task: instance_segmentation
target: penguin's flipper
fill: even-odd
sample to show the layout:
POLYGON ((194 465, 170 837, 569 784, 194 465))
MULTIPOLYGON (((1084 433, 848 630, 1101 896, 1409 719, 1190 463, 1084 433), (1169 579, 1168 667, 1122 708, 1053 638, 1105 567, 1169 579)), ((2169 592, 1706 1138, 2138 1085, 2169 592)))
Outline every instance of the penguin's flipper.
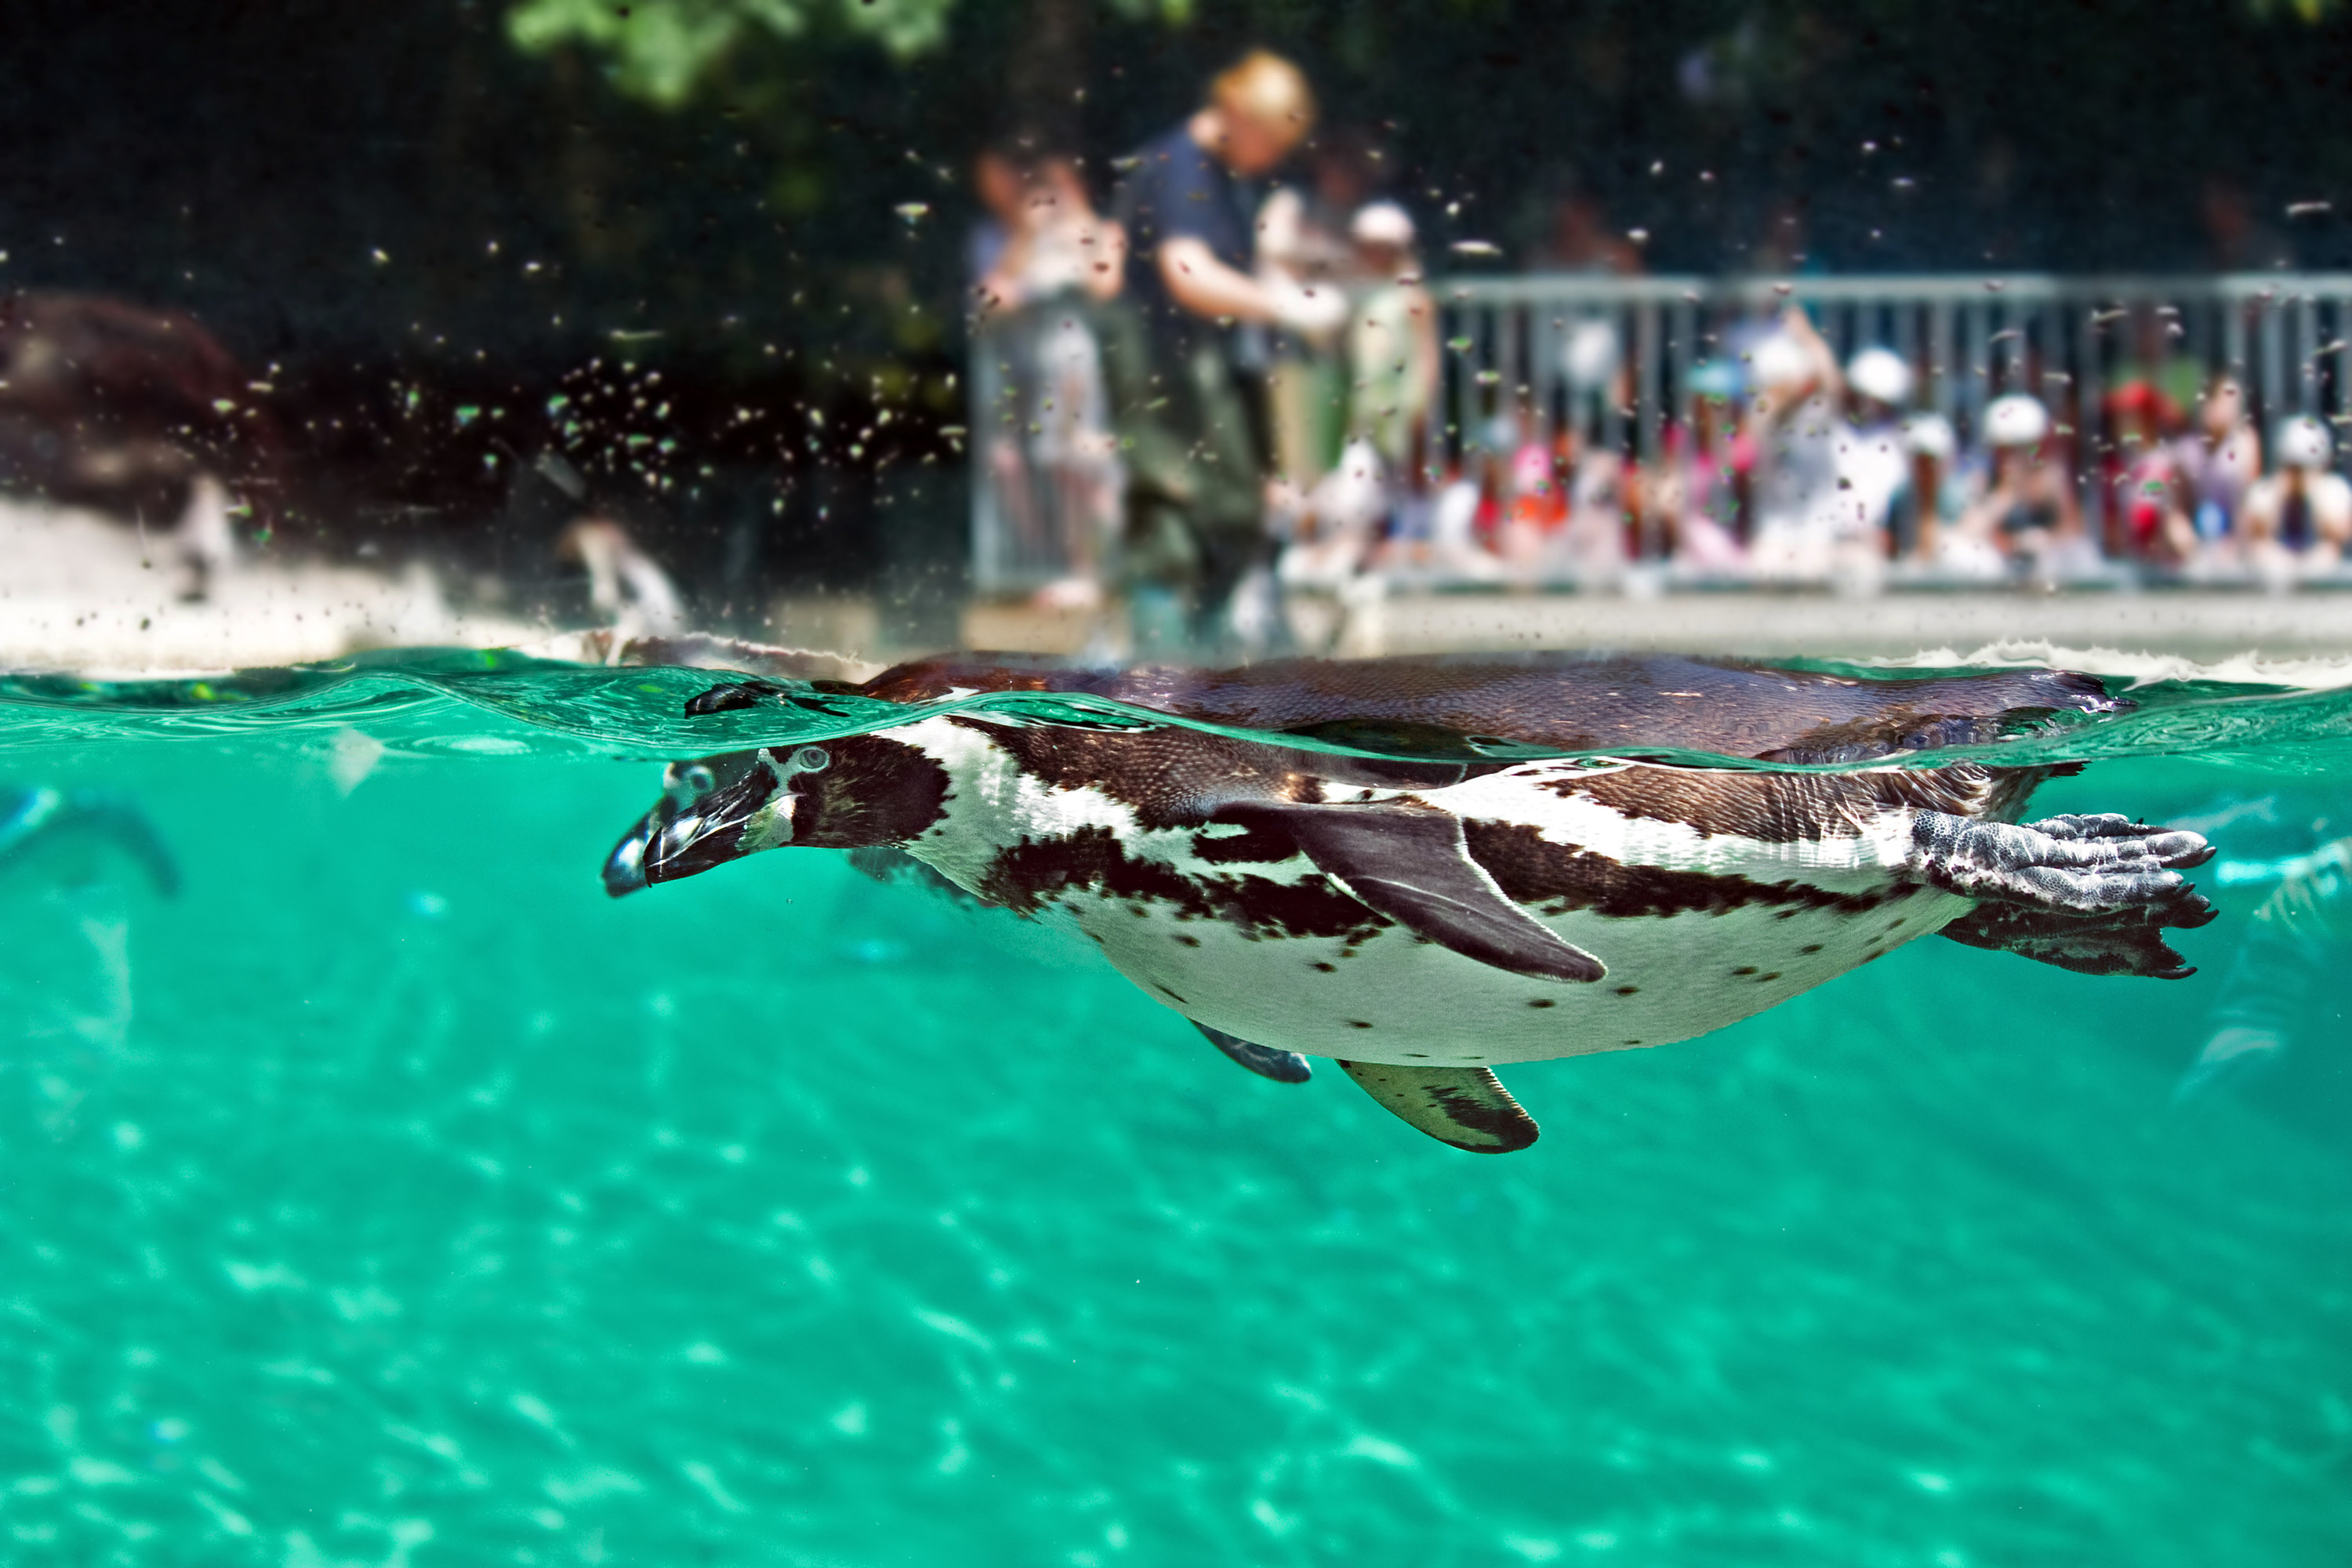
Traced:
POLYGON ((2158 829, 2116 814, 2059 816, 2027 825, 1979 821, 1943 812, 1922 811, 1914 817, 1908 868, 1921 880, 1948 891, 2055 912, 2086 913, 2173 907, 2190 893, 2181 872, 2210 859, 2214 850, 2201 836, 2189 831, 2158 829))
POLYGON ((161 896, 175 899, 182 881, 176 860, 150 821, 134 805, 101 791, 65 793, 47 787, 24 791, 0 823, 0 869, 39 852, 43 845, 85 836, 110 843, 141 867, 161 896))
POLYGON ((181 876, 177 862, 150 821, 135 808, 117 802, 102 800, 89 807, 93 823, 144 871, 157 892, 166 898, 176 898, 181 889, 181 876))
POLYGON ((2009 952, 2075 973, 2179 979, 2196 973, 2164 938, 2165 928, 2193 929, 2210 922, 2217 913, 2209 901, 2184 887, 2167 900, 2104 912, 2080 913, 1989 900, 1943 928, 1941 934, 1966 945, 2009 952))
POLYGON ((1437 1141, 1471 1152, 1501 1153, 1523 1150, 1538 1141, 1538 1125, 1488 1068, 1429 1068, 1343 1061, 1337 1064, 1384 1108, 1437 1141))
POLYGON ((1251 1072, 1276 1082, 1294 1084, 1310 1080, 1311 1068, 1306 1058, 1297 1053, 1264 1047, 1195 1021, 1195 1028, 1226 1057, 1251 1072))
POLYGON ((1571 983, 1595 983, 1608 973, 1602 962, 1557 935, 1512 900, 1470 854, 1460 820, 1450 813, 1418 805, 1383 804, 1366 805, 1298 805, 1273 808, 1273 813, 1307 857, 1358 900, 1430 941, 1498 969, 1536 978, 1571 983))

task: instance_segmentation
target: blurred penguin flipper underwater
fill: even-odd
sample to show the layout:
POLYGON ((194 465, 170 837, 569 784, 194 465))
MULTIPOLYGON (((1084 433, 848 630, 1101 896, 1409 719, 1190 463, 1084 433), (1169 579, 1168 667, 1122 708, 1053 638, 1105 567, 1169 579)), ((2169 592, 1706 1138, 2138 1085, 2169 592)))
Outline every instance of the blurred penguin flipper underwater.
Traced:
POLYGON ((167 899, 178 896, 182 879, 177 861, 144 812, 129 801, 107 792, 31 785, 0 799, 0 872, 11 871, 62 851, 75 856, 75 868, 86 878, 91 850, 110 850, 136 864, 157 892, 167 899))

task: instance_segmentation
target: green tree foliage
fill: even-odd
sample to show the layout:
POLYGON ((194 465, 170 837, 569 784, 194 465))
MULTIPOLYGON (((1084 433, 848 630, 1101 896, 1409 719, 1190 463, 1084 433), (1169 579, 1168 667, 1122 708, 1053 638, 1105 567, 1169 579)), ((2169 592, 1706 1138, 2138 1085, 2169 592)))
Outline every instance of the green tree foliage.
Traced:
MULTIPOLYGON (((948 40, 948 20, 954 0, 517 0, 506 16, 509 35, 527 53, 542 54, 567 45, 586 45, 610 59, 614 82, 625 94, 670 110, 690 101, 714 79, 721 64, 743 46, 763 37, 790 43, 828 32, 846 38, 870 40, 901 61, 938 48, 948 40)), ((1193 0, 1110 0, 1107 9, 1125 21, 1157 19, 1179 26, 1192 17, 1193 0)), ((1038 10, 1081 7, 1087 0, 1043 0, 1038 10)))
POLYGON ((791 42, 824 29, 873 40, 901 60, 933 48, 943 41, 952 0, 521 0, 507 14, 509 37, 524 51, 540 55, 570 43, 588 46, 610 58, 615 86, 630 95, 668 109, 685 103, 708 80, 715 66, 747 41, 761 35, 791 42))

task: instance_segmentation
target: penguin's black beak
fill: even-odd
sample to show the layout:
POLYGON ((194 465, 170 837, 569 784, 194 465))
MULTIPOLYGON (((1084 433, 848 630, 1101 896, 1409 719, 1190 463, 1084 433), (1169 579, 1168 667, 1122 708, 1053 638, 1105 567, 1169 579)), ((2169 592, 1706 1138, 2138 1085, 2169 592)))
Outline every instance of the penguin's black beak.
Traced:
POLYGON ((761 848, 789 842, 793 797, 784 787, 784 777, 768 751, 672 765, 665 778, 665 797, 611 850, 603 868, 604 886, 610 896, 619 897, 656 883, 689 877, 761 848))

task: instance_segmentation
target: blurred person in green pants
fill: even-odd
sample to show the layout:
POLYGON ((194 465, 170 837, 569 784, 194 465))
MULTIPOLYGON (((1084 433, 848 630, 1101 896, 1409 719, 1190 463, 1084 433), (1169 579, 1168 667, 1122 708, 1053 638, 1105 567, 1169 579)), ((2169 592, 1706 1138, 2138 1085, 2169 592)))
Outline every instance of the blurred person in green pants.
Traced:
POLYGON ((1252 273, 1255 181, 1280 165, 1312 125, 1316 106, 1303 75, 1286 59, 1256 50, 1214 79, 1207 105, 1126 160, 1114 212, 1129 241, 1124 297, 1105 324, 1103 349, 1107 383, 1128 479, 1124 572, 1139 656, 1213 652, 1228 635, 1228 607, 1237 584, 1266 555, 1266 488, 1275 467, 1265 403, 1265 327, 1327 334, 1345 321, 1349 304, 1340 290, 1263 279, 1252 273))

